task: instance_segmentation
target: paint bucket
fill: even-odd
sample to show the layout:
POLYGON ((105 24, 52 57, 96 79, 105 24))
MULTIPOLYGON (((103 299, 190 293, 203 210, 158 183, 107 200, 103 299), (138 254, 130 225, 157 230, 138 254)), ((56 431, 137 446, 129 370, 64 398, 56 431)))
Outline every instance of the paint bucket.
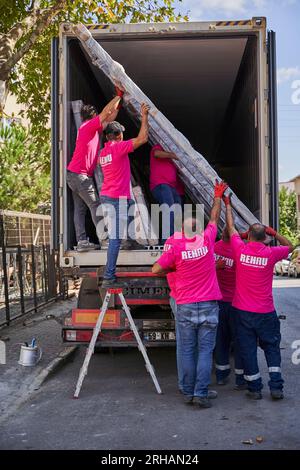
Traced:
POLYGON ((42 349, 36 346, 32 347, 33 346, 26 346, 22 344, 21 347, 20 351, 20 355, 18 363, 21 365, 26 366, 33 366, 37 364, 40 360, 42 356, 42 349))

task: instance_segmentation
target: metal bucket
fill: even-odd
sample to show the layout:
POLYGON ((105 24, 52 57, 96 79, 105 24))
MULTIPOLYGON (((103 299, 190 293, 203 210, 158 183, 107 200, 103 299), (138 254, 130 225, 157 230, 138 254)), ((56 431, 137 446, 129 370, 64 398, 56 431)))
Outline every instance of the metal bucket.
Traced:
POLYGON ((42 356, 42 349, 36 346, 33 347, 29 346, 21 345, 19 361, 17 362, 21 365, 26 366, 33 366, 37 364, 40 360, 42 356))

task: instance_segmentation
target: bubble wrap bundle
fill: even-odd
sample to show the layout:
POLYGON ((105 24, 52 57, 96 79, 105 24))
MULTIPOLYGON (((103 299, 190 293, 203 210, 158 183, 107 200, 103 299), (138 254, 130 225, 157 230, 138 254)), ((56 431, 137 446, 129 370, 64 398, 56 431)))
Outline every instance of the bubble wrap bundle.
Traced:
MULTIPOLYGON (((94 65, 101 69, 113 84, 124 90, 123 105, 129 114, 138 125, 140 118, 141 103, 145 103, 150 106, 149 121, 149 139, 151 144, 160 143, 166 151, 174 152, 179 157, 179 161, 173 161, 179 170, 180 176, 186 187, 187 191, 194 203, 204 204, 205 217, 209 218, 210 211, 213 203, 215 179, 220 179, 216 172, 202 155, 193 148, 185 136, 175 128, 172 124, 156 107, 135 83, 127 76, 122 65, 115 61, 111 57, 92 36, 86 27, 80 24, 73 27, 74 32, 94 65)), ((231 189, 232 194, 232 204, 234 213, 235 223, 238 229, 243 231, 247 229, 249 225, 258 221, 248 208, 241 202, 231 189)), ((223 206, 220 221, 221 226, 225 224, 225 213, 223 206)))

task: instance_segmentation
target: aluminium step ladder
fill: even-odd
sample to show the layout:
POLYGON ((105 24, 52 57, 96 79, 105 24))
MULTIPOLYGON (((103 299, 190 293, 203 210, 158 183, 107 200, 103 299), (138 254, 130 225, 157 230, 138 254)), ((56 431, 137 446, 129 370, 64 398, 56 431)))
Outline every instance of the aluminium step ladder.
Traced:
POLYGON ((102 325, 109 303, 112 294, 118 294, 124 310, 129 322, 131 330, 133 331, 139 349, 145 361, 145 367, 151 377, 158 394, 162 394, 162 391, 156 377, 153 366, 150 362, 146 349, 141 339, 133 319, 129 308, 124 297, 122 288, 108 288, 96 323, 94 328, 92 337, 88 347, 84 361, 80 371, 74 395, 74 398, 78 398, 84 379, 87 374, 90 360, 94 352, 95 345, 99 334, 101 330, 102 325))

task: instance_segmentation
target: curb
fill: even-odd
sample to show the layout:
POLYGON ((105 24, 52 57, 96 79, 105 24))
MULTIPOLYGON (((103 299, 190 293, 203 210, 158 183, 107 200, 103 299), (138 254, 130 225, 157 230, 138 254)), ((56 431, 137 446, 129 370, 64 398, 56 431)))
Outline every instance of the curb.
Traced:
POLYGON ((79 347, 77 346, 68 346, 63 348, 59 354, 41 371, 30 385, 28 389, 30 393, 39 389, 45 381, 61 367, 69 360, 74 356, 79 347))

